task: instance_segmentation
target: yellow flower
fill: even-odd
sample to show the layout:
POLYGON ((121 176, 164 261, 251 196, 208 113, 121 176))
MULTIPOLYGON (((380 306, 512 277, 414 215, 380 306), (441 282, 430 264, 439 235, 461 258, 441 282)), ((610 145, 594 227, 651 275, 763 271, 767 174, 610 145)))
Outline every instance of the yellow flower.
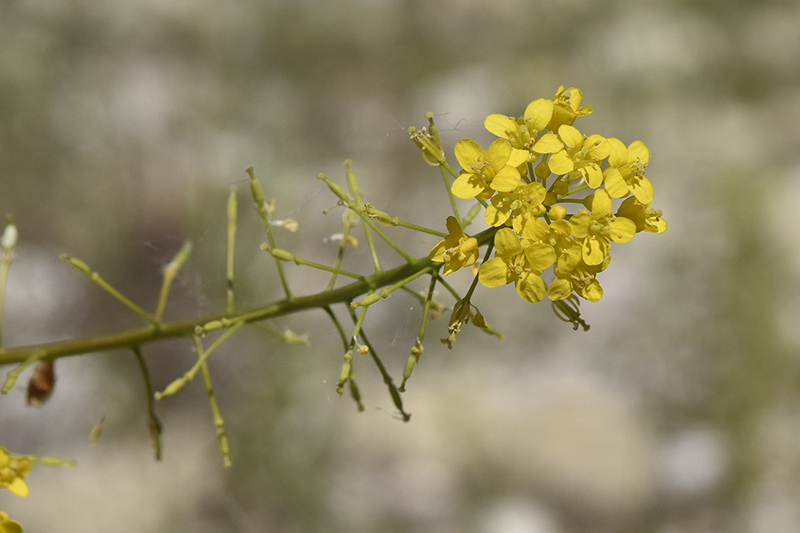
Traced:
POLYGON ((457 143, 454 149, 456 157, 463 169, 451 188, 453 194, 457 197, 467 199, 477 197, 484 199, 490 198, 495 191, 508 192, 514 190, 521 182, 521 176, 517 167, 527 160, 527 152, 513 148, 506 139, 496 139, 485 152, 477 143, 469 139, 463 139, 457 143))
POLYGON ((554 106, 553 116, 547 126, 550 131, 558 131, 562 124, 572 125, 577 117, 590 114, 593 111, 591 107, 587 105, 581 107, 582 93, 580 90, 574 87, 565 90, 561 85, 553 98, 554 106))
POLYGON ((553 100, 538 99, 528 105, 522 117, 518 119, 500 114, 489 115, 485 120, 484 125, 487 130, 497 136, 508 140, 514 148, 528 151, 532 148, 538 136, 547 126, 553 115, 554 104, 553 100))
POLYGON ((547 292, 548 297, 551 301, 555 301, 567 299, 573 293, 573 286, 569 279, 556 278, 548 287, 547 292))
POLYGON ((0 488, 7 488, 16 495, 22 497, 26 497, 29 491, 24 479, 31 470, 32 462, 30 458, 12 455, 4 448, 0 447, 0 488))
POLYGON ((636 226, 634 222, 624 217, 618 217, 613 214, 611 198, 605 190, 601 189, 594 192, 591 199, 591 213, 584 208, 570 218, 569 223, 573 236, 582 243, 582 259, 588 265, 598 265, 603 263, 609 255, 610 241, 621 243, 629 241, 636 232, 636 226))
POLYGON ((642 141, 635 141, 627 147, 617 138, 608 138, 611 147, 611 151, 608 157, 608 166, 604 172, 604 180, 606 189, 612 197, 621 198, 633 193, 637 200, 643 204, 649 204, 654 198, 652 183, 644 175, 644 171, 649 161, 649 151, 642 141))
MULTIPOLYGON (((491 288, 513 283, 519 295, 528 302, 539 302, 547 295, 560 316, 578 326, 588 327, 580 318, 577 307, 578 297, 594 302, 599 301, 604 292, 596 276, 609 266, 611 242, 625 243, 638 232, 662 233, 668 228, 661 212, 651 207, 653 189, 644 172, 649 160, 649 150, 640 140, 626 147, 620 140, 599 135, 585 135, 572 125, 578 117, 592 114, 592 108, 582 104, 582 92, 577 88, 560 86, 553 98, 533 100, 519 118, 498 114, 487 115, 483 126, 498 138, 485 150, 471 139, 463 139, 456 144, 455 154, 463 170, 450 187, 452 194, 458 198, 479 200, 467 216, 471 221, 484 206, 484 222, 494 228, 493 257, 478 266, 478 241, 464 233, 455 218, 448 218, 448 234, 429 254, 430 259, 444 263, 444 275, 468 266, 482 285, 491 288), (571 197, 588 188, 595 190, 583 199, 571 197), (549 286, 542 278, 544 271, 552 267, 549 286), (566 210, 575 203, 583 204, 577 214, 566 210), (612 198, 623 199, 615 214, 612 198)), ((451 337, 444 341, 449 346, 462 321, 451 322, 451 337)))
POLYGON ((548 162, 551 172, 558 175, 569 175, 572 179, 583 178, 591 188, 596 189, 603 184, 603 173, 601 169, 602 161, 609 156, 611 149, 610 143, 602 136, 595 134, 587 137, 571 125, 563 125, 559 127, 558 133, 565 147, 551 156, 548 162))
POLYGON ((20 523, 9 519, 8 514, 0 510, 0 533, 22 533, 23 529, 20 523))
POLYGON ((667 228, 667 222, 662 217, 662 212, 651 208, 649 203, 645 204, 640 203, 635 197, 628 197, 620 206, 617 212, 617 216, 625 217, 633 221, 636 226, 637 233, 643 230, 652 233, 663 233, 667 228))
POLYGON ((447 345, 448 349, 452 349, 452 343, 455 342, 457 333, 461 331, 462 326, 472 320, 473 325, 480 328, 487 328, 484 318, 476 306, 472 305, 469 300, 462 299, 457 302, 452 312, 448 327, 449 337, 440 340, 443 344, 447 345))
POLYGON ((446 224, 448 231, 448 236, 437 244, 428 255, 431 260, 444 263, 444 275, 448 275, 460 269, 460 268, 474 264, 478 258, 479 252, 477 239, 466 235, 456 219, 451 216, 447 218, 446 224))
POLYGON ((565 237, 563 232, 568 232, 570 228, 566 221, 558 221, 551 224, 551 234, 559 236, 556 248, 558 259, 553 268, 553 272, 556 277, 548 289, 548 297, 554 301, 564 300, 570 297, 572 291, 586 300, 593 302, 599 301, 603 295, 603 289, 596 277, 598 273, 606 269, 611 259, 609 254, 604 255, 602 262, 596 265, 588 265, 583 258, 583 245, 572 237, 565 237))
MULTIPOLYGON (((558 283, 570 282, 572 290, 577 294, 588 301, 593 302, 599 301, 603 295, 603 289, 599 282, 596 278, 596 274, 604 270, 610 262, 610 256, 606 256, 604 262, 598 265, 588 265, 584 261, 580 261, 576 267, 566 274, 555 268, 554 273, 559 277, 559 281, 552 284, 551 288, 558 283)), ((563 290, 563 286, 558 287, 563 290)))
POLYGON ((555 248, 557 259, 553 269, 566 273, 570 272, 578 265, 582 259, 582 243, 571 236, 572 229, 567 221, 562 219, 555 221, 549 225, 547 241, 555 248))
POLYGON ((506 224, 509 218, 525 217, 529 216, 538 217, 545 213, 546 209, 542 204, 546 196, 546 190, 542 184, 536 182, 523 185, 508 193, 496 193, 491 200, 491 204, 486 207, 485 214, 485 224, 497 227, 506 224))
POLYGON ((546 288, 541 276, 542 272, 555 262, 556 257, 552 246, 542 243, 521 239, 511 228, 501 228, 495 235, 494 241, 495 247, 495 257, 481 265, 479 272, 479 281, 485 286, 491 288, 514 282, 518 294, 524 299, 532 303, 540 302, 546 294, 546 288))
POLYGON ((553 266, 554 273, 564 279, 557 278, 547 289, 547 296, 554 301, 565 299, 569 297, 573 290, 573 283, 568 277, 582 262, 582 244, 572 237, 570 224, 564 219, 565 213, 561 213, 563 206, 554 206, 549 215, 557 220, 548 225, 543 219, 537 218, 527 220, 522 228, 518 230, 516 224, 519 218, 515 219, 515 231, 522 235, 525 240, 549 245, 554 251, 556 259, 553 266))

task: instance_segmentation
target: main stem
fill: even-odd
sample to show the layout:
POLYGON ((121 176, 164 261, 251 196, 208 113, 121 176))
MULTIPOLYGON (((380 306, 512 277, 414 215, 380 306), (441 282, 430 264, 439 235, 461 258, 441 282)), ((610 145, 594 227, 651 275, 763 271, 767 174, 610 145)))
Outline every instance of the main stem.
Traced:
POLYGON ((337 289, 326 290, 312 295, 287 299, 254 309, 237 312, 228 312, 187 321, 182 321, 158 324, 108 335, 10 348, 0 348, 0 365, 21 363, 35 355, 37 359, 53 359, 75 355, 134 347, 153 342, 179 337, 189 337, 205 324, 214 321, 228 321, 232 324, 240 322, 253 322, 276 317, 314 308, 324 308, 333 304, 351 301, 363 294, 403 280, 422 270, 430 267, 433 263, 428 257, 410 261, 394 269, 377 273, 337 289))

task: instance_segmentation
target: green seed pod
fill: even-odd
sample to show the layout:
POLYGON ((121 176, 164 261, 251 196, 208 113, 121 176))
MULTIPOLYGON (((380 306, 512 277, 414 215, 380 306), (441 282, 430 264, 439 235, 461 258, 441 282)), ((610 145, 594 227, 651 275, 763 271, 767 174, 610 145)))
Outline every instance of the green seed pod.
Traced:
POLYGON ((417 356, 412 353, 407 360, 403 371, 403 375, 404 381, 409 379, 417 362, 417 356))
POLYGON ((258 208, 262 208, 264 206, 265 200, 261 186, 254 174, 253 167, 248 167, 246 170, 250 177, 251 194, 255 203, 258 208))
POLYGON ((359 411, 364 411, 365 407, 361 401, 361 396, 360 391, 355 381, 351 379, 349 382, 351 395, 353 399, 357 404, 359 411))

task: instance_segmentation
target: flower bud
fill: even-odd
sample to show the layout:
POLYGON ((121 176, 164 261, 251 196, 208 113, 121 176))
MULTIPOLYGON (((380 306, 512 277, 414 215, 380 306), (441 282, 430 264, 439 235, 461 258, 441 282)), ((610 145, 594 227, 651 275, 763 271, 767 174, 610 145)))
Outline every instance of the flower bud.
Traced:
POLYGON ((18 239, 18 231, 16 227, 13 223, 13 221, 9 221, 0 239, 0 244, 5 252, 9 252, 13 251, 18 239))
POLYGON ((549 211, 549 215, 552 220, 563 220, 566 215, 566 209, 561 205, 553 205, 549 211))

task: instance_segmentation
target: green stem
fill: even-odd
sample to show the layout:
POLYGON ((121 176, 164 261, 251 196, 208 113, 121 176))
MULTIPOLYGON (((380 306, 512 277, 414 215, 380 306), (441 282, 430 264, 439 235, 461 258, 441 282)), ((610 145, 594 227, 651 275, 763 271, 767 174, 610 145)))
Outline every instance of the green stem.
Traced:
POLYGON ((269 248, 267 243, 263 243, 260 247, 260 249, 269 253, 278 259, 282 261, 292 262, 300 266, 305 266, 323 271, 330 272, 336 275, 341 275, 352 278, 359 279, 364 279, 363 275, 358 274, 342 270, 335 266, 333 267, 318 263, 309 261, 284 250, 274 250, 269 248))
MULTIPOLYGON (((265 199, 260 183, 255 176, 253 167, 248 167, 246 170, 250 178, 251 184, 251 192, 259 215, 266 231, 270 248, 277 248, 273 230, 271 224, 271 215, 269 207, 265 199)), ((282 286, 287 299, 291 299, 292 295, 283 267, 280 261, 276 260, 276 265, 282 286)))
POLYGON ((456 199, 451 190, 451 185, 446 171, 444 167, 440 165, 440 170, 442 177, 444 186, 448 196, 452 211, 457 220, 462 224, 463 224, 459 211, 457 206, 456 199))
POLYGON ((227 212, 228 216, 227 235, 227 266, 226 270, 227 286, 227 295, 226 312, 233 312, 234 308, 234 267, 235 237, 237 229, 237 213, 238 209, 237 196, 237 187, 231 187, 227 212))
POLYGON ((400 247, 396 244, 367 216, 359 213, 365 225, 365 230, 371 250, 374 250, 374 245, 372 245, 368 229, 372 229, 376 233, 393 249, 407 261, 411 261, 414 259, 400 247))
MULTIPOLYGON (((584 184, 574 189, 570 190, 569 190, 565 196, 570 196, 579 192, 590 189, 589 185, 584 183, 584 184)), ((564 201, 563 199, 559 199, 559 201, 564 201)))
POLYGON ((186 241, 171 262, 167 264, 163 271, 163 280, 156 311, 154 316, 157 322, 160 322, 163 316, 172 283, 180 270, 187 261, 191 251, 192 245, 190 241, 186 241))
POLYGON ((155 411, 153 399, 154 395, 148 369, 140 349, 137 345, 132 347, 141 373, 145 389, 145 393, 148 415, 148 427, 153 448, 156 460, 160 461, 162 457, 162 425, 155 411))
MULTIPOLYGON (((221 414, 213 389, 212 379, 206 362, 202 361, 201 368, 214 424, 216 429, 218 441, 218 446, 223 459, 224 468, 229 468, 233 465, 230 456, 230 450, 224 420, 221 414)), ((195 335, 193 340, 198 354, 202 353, 202 344, 199 336, 195 335)))
MULTIPOLYGON (((394 384, 392 378, 386 369, 380 358, 377 354, 373 346, 368 339, 363 331, 358 328, 361 337, 368 349, 372 359, 382 376, 384 383, 386 384, 396 408, 398 409, 401 414, 403 421, 409 421, 411 415, 404 410, 402 401, 398 389, 394 384)), ((352 309, 350 311, 352 319, 355 321, 355 315, 352 309)), ((359 316, 357 327, 363 319, 359 316)))
POLYGON ((333 182, 320 173, 317 178, 324 182, 335 195, 339 197, 344 204, 347 207, 360 217, 365 226, 365 234, 372 258, 375 271, 378 272, 382 270, 374 243, 370 233, 370 229, 380 236, 383 240, 407 261, 412 262, 413 258, 397 245, 381 230, 368 215, 359 208, 362 203, 352 200, 342 188, 337 183, 333 182))
POLYGON ((447 234, 442 232, 421 226, 401 220, 397 217, 392 217, 386 213, 379 210, 367 204, 363 204, 362 209, 365 214, 371 218, 378 221, 382 226, 389 227, 397 226, 432 235, 442 238, 447 237, 447 234))
POLYGON ((412 281, 425 274, 429 273, 434 268, 432 267, 429 269, 424 269, 413 274, 407 278, 379 291, 369 294, 359 302, 351 302, 351 308, 362 307, 367 307, 379 301, 379 300, 387 298, 392 292, 406 286, 412 281))
POLYGON ((453 298, 457 301, 461 299, 460 294, 446 281, 444 279, 441 274, 437 274, 438 278, 438 283, 448 291, 453 298))
MULTIPOLYGON (((239 329, 246 323, 240 321, 234 324, 217 338, 209 347, 207 350, 198 353, 198 360, 193 367, 182 376, 171 383, 165 388, 163 392, 156 392, 154 396, 157 401, 165 397, 173 395, 191 381, 193 380, 196 374, 205 364, 210 355, 239 329)), ((196 333, 193 338, 199 338, 196 333)))
POLYGON ((348 210, 343 218, 342 239, 333 266, 332 274, 327 285, 326 285, 325 290, 330 290, 334 288, 340 269, 348 243, 348 239, 355 220, 355 214, 348 210))
POLYGON ((152 315, 134 303, 103 279, 98 273, 91 270, 86 263, 78 259, 71 257, 63 253, 58 258, 66 262, 85 275, 93 282, 146 321, 158 326, 158 320, 152 315))
POLYGON ((572 198, 562 197, 558 199, 558 203, 571 203, 582 204, 584 203, 584 199, 578 198, 572 198))
POLYGON ((329 306, 326 306, 322 308, 329 317, 337 330, 338 333, 343 344, 343 349, 346 351, 348 348, 348 343, 347 336, 340 322, 329 306))
POLYGON ((168 339, 195 335, 197 328, 214 321, 224 321, 231 325, 240 322, 248 323, 291 314, 310 309, 326 307, 336 303, 349 302, 361 295, 407 278, 416 272, 429 268, 434 263, 426 257, 412 261, 390 270, 380 272, 336 289, 323 291, 312 295, 283 300, 253 309, 238 312, 213 315, 190 320, 164 323, 107 335, 10 348, 0 348, 0 365, 21 363, 35 354, 37 359, 47 358, 55 359, 74 355, 127 348, 168 339))

